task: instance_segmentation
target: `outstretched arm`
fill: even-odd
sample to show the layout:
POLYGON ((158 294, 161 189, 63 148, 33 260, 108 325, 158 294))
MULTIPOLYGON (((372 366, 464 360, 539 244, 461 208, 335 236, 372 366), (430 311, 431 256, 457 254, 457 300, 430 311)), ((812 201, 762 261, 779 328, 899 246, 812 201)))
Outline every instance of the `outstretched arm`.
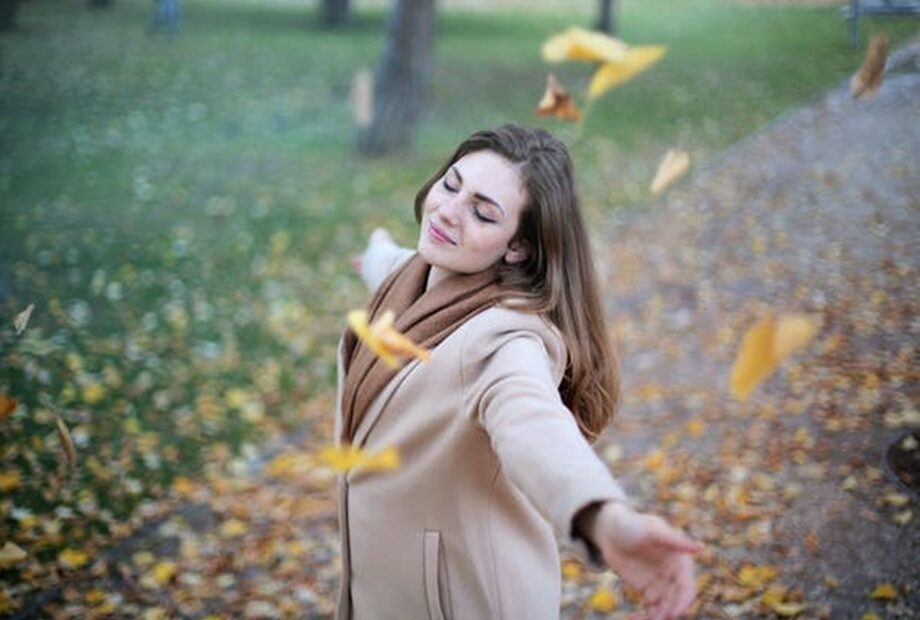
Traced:
POLYGON ((627 583, 641 592, 646 608, 639 618, 658 620, 678 618, 695 599, 695 582, 692 556, 702 550, 702 545, 657 516, 638 512, 619 500, 593 504, 580 511, 575 520, 575 530, 596 545, 605 564, 627 583))

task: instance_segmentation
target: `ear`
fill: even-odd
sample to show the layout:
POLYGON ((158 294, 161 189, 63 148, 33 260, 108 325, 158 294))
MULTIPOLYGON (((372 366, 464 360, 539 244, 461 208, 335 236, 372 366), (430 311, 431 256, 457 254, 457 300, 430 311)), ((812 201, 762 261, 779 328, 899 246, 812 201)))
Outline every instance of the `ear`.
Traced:
POLYGON ((510 242, 507 250, 503 257, 503 261, 508 264, 514 264, 519 263, 527 259, 529 255, 529 250, 526 244, 522 240, 516 239, 510 242))

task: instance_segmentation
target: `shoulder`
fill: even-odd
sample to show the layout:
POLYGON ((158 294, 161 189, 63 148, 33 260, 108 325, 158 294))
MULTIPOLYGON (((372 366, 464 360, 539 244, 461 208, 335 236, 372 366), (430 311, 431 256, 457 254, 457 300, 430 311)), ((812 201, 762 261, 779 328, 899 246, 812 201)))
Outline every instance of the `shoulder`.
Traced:
POLYGON ((522 354, 513 357, 533 363, 540 360, 533 359, 533 355, 541 355, 549 364, 554 380, 559 383, 564 373, 567 361, 567 353, 561 332, 544 316, 523 310, 506 303, 487 309, 471 319, 462 327, 460 335, 463 340, 463 364, 468 367, 488 361, 501 351, 509 352, 514 349, 522 354))

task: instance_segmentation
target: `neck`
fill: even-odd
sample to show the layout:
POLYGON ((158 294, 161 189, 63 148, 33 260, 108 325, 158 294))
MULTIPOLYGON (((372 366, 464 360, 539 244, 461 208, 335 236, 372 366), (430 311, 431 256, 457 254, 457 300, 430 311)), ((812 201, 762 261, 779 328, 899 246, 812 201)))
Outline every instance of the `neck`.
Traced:
POLYGON ((439 267, 432 265, 430 268, 426 285, 426 291, 431 289, 434 286, 451 275, 451 272, 439 267))

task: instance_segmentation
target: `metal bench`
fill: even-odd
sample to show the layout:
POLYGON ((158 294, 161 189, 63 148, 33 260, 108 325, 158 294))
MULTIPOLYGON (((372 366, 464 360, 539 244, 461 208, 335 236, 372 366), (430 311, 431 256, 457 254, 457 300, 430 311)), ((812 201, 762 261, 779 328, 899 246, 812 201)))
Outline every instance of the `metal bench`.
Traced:
POLYGON ((863 15, 920 15, 920 0, 849 0, 849 6, 845 10, 846 18, 849 24, 849 33, 850 43, 854 46, 858 44, 859 24, 859 18, 863 15))

